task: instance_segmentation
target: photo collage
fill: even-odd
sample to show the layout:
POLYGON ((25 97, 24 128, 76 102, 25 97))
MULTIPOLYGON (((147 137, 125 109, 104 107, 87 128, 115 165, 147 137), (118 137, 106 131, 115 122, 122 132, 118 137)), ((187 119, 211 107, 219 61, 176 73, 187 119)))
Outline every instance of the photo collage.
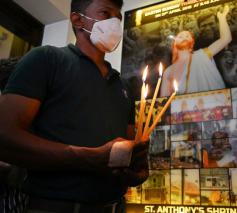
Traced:
MULTIPOLYGON (((151 135, 149 147, 149 178, 141 186, 130 188, 126 195, 127 203, 138 204, 188 205, 219 206, 237 206, 237 181, 236 177, 237 171, 237 88, 211 91, 180 95, 176 96, 166 114, 151 135)), ((157 99, 158 113, 162 108, 163 98, 157 99)), ((136 102, 136 108, 139 108, 139 102, 136 102)))

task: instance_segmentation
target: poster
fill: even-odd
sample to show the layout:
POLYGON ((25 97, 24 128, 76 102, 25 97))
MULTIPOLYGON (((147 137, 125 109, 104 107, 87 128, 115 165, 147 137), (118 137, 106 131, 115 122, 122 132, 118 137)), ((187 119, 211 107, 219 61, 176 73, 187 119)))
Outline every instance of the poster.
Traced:
MULTIPOLYGON (((188 213, 237 213, 237 80, 237 0, 200 0, 182 1, 166 1, 142 8, 126 12, 125 19, 121 76, 132 85, 135 99, 139 100, 142 81, 142 72, 147 64, 150 68, 147 80, 150 90, 147 99, 144 122, 148 112, 154 90, 159 76, 158 69, 159 63, 163 62, 164 72, 159 97, 156 101, 155 108, 151 121, 152 122, 163 107, 173 90, 170 81, 176 78, 179 83, 179 91, 171 105, 154 130, 151 134, 149 149, 149 171, 150 175, 147 181, 129 193, 127 208, 127 213, 171 213, 175 212, 188 213), (224 33, 230 31, 231 39, 213 54, 208 51, 213 51, 212 45, 218 40, 223 29, 220 23, 226 22, 224 33), (178 36, 188 36, 184 43, 177 46, 178 36), (187 55, 181 55, 181 50, 185 50, 187 55), (192 41, 188 40, 191 31, 192 41), (178 59, 183 58, 182 64, 178 59), (217 86, 213 81, 218 82, 217 86), (196 71, 194 67, 199 67, 196 71)), ((139 101, 136 101, 136 118, 138 115, 139 101)))

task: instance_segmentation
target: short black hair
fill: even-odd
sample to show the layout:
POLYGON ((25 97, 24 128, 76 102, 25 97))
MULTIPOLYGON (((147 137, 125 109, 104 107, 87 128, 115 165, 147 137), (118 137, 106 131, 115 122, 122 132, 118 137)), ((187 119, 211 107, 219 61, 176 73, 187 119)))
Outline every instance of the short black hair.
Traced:
MULTIPOLYGON (((84 12, 89 5, 94 1, 92 0, 72 0, 71 3, 71 12, 84 12)), ((123 0, 110 0, 114 5, 121 9, 123 5, 123 0)))

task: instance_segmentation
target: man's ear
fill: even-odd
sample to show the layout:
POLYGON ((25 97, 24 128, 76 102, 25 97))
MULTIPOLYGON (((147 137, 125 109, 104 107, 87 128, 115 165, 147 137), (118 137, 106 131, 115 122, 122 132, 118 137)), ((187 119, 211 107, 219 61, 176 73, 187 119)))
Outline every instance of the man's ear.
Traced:
POLYGON ((81 29, 83 28, 84 24, 82 20, 82 16, 78 13, 74 12, 72 12, 70 16, 71 22, 73 27, 74 27, 80 30, 81 29))

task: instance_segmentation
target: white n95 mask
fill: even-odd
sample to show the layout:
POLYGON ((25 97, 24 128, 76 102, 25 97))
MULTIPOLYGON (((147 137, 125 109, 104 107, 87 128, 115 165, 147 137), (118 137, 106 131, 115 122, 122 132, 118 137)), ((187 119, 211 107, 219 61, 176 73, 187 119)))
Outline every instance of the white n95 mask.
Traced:
POLYGON ((112 18, 99 21, 100 20, 93 19, 82 14, 80 14, 88 19, 96 21, 95 22, 92 28, 91 32, 83 28, 86 32, 91 33, 90 38, 91 42, 100 50, 103 52, 111 52, 115 50, 119 44, 122 38, 122 31, 121 22, 118 18, 114 17, 112 18))

